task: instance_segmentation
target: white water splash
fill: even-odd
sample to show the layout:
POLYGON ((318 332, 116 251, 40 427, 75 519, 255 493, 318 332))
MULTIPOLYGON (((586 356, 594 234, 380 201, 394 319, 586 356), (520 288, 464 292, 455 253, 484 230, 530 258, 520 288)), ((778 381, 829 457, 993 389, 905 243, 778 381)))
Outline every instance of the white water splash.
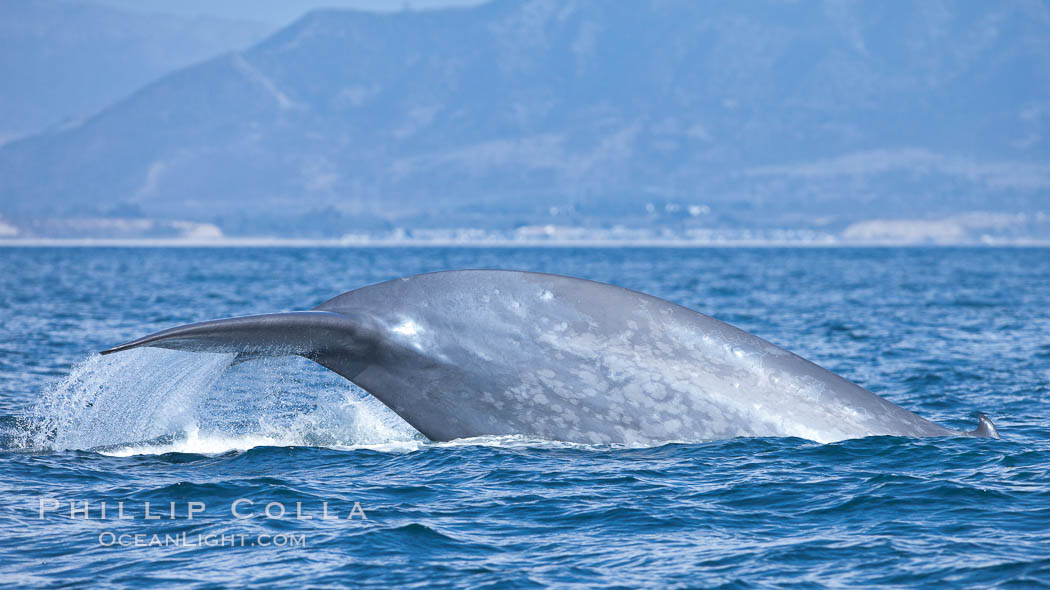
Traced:
POLYGON ((156 455, 170 453, 219 454, 231 451, 243 451, 262 446, 287 446, 282 440, 260 435, 232 435, 220 432, 201 433, 198 427, 192 426, 177 437, 166 437, 166 441, 119 445, 99 450, 100 454, 117 457, 126 457, 136 455, 156 455))
POLYGON ((314 446, 340 448, 392 445, 396 447, 416 445, 423 437, 389 409, 357 387, 301 359, 276 358, 250 362, 232 369, 233 354, 194 353, 144 348, 107 356, 92 356, 74 367, 70 375, 47 391, 34 412, 40 420, 28 444, 33 448, 57 450, 94 450, 114 456, 176 452, 214 454, 263 446, 314 446))
POLYGON ((70 375, 46 392, 37 407, 36 414, 44 420, 34 442, 35 447, 59 450, 88 449, 135 441, 149 440, 187 429, 195 420, 198 401, 229 365, 234 354, 200 354, 144 348, 108 356, 94 355, 74 367, 70 375))

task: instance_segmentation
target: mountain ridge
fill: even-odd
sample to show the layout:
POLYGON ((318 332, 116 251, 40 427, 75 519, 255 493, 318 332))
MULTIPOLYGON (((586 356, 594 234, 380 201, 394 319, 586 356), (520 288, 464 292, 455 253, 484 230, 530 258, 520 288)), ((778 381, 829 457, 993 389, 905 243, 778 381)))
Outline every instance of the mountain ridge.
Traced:
POLYGON ((1034 215, 1045 210, 1050 186, 1050 43, 1050 16, 1039 2, 1001 6, 947 1, 941 14, 925 5, 703 4, 682 1, 623 3, 498 1, 486 5, 412 13, 314 11, 251 47, 168 74, 74 128, 0 147, 0 215, 29 234, 44 232, 41 218, 104 217, 129 211, 150 218, 212 224, 225 234, 321 237, 404 228, 476 227, 502 231, 532 225, 665 227, 673 229, 820 228, 838 232, 866 219, 934 219, 972 211, 1034 215))
POLYGON ((20 0, 0 3, 0 43, 5 49, 0 55, 0 73, 6 86, 0 94, 0 137, 7 141, 53 128, 58 129, 95 113, 143 85, 173 70, 229 50, 244 48, 259 40, 271 28, 263 23, 199 17, 191 18, 160 14, 130 13, 92 2, 68 0, 20 0))

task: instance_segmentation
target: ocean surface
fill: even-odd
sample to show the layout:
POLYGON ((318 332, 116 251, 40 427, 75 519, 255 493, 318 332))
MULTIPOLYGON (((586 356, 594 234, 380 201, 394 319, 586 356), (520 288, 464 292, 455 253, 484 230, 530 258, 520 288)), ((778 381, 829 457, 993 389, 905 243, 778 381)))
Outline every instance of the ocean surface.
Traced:
POLYGON ((587 587, 1050 587, 1050 249, 997 248, 731 249, 275 248, 2 248, 0 256, 0 584, 39 587, 164 586, 587 587), (644 291, 721 319, 787 348, 937 423, 969 431, 982 411, 997 424, 1003 439, 872 437, 825 444, 790 437, 676 442, 646 447, 594 446, 505 436, 431 444, 367 394, 307 360, 273 359, 229 366, 226 356, 146 349, 102 357, 96 351, 172 325, 213 318, 311 307, 346 290, 414 273, 457 268, 509 268, 573 275, 644 291))

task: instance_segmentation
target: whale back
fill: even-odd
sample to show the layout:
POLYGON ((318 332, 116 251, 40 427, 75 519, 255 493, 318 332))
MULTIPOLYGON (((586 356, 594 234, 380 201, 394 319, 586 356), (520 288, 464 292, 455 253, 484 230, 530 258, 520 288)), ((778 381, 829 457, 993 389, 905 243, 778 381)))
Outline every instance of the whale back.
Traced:
POLYGON ((107 350, 103 355, 144 345, 195 351, 237 352, 239 360, 295 354, 315 361, 361 386, 429 438, 439 440, 488 435, 523 435, 585 443, 652 443, 671 440, 703 440, 747 436, 793 436, 825 442, 872 435, 935 436, 958 434, 998 437, 995 427, 983 416, 977 430, 965 434, 940 427, 794 354, 719 320, 652 296, 607 284, 555 275, 513 271, 478 270, 439 272, 390 281, 344 293, 310 311, 278 313, 210 321, 171 328, 107 350))
POLYGON ((943 435, 952 433, 796 355, 723 322, 653 296, 602 283, 549 274, 481 270, 432 273, 387 282, 347 292, 318 306, 315 311, 372 316, 383 335, 379 347, 363 366, 344 371, 337 361, 317 361, 352 379, 433 440, 447 440, 466 436, 523 434, 568 441, 643 443, 665 440, 719 439, 737 436, 796 436, 822 442, 871 435, 943 435))

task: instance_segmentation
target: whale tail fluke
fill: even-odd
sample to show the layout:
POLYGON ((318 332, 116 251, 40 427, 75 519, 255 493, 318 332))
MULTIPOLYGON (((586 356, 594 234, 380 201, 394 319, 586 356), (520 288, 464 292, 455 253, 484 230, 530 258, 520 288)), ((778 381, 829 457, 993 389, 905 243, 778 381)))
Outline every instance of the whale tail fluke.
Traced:
POLYGON ((271 356, 299 355, 314 360, 322 360, 337 349, 343 355, 354 356, 355 351, 362 354, 372 340, 369 333, 374 323, 371 318, 362 314, 349 314, 321 311, 306 311, 267 314, 230 318, 182 325, 155 333, 99 352, 104 355, 140 347, 153 347, 196 352, 237 353, 236 362, 271 356))
POLYGON ((979 422, 976 429, 967 433, 969 435, 975 437, 987 437, 989 438, 1002 439, 994 423, 983 413, 978 413, 977 416, 979 422))

